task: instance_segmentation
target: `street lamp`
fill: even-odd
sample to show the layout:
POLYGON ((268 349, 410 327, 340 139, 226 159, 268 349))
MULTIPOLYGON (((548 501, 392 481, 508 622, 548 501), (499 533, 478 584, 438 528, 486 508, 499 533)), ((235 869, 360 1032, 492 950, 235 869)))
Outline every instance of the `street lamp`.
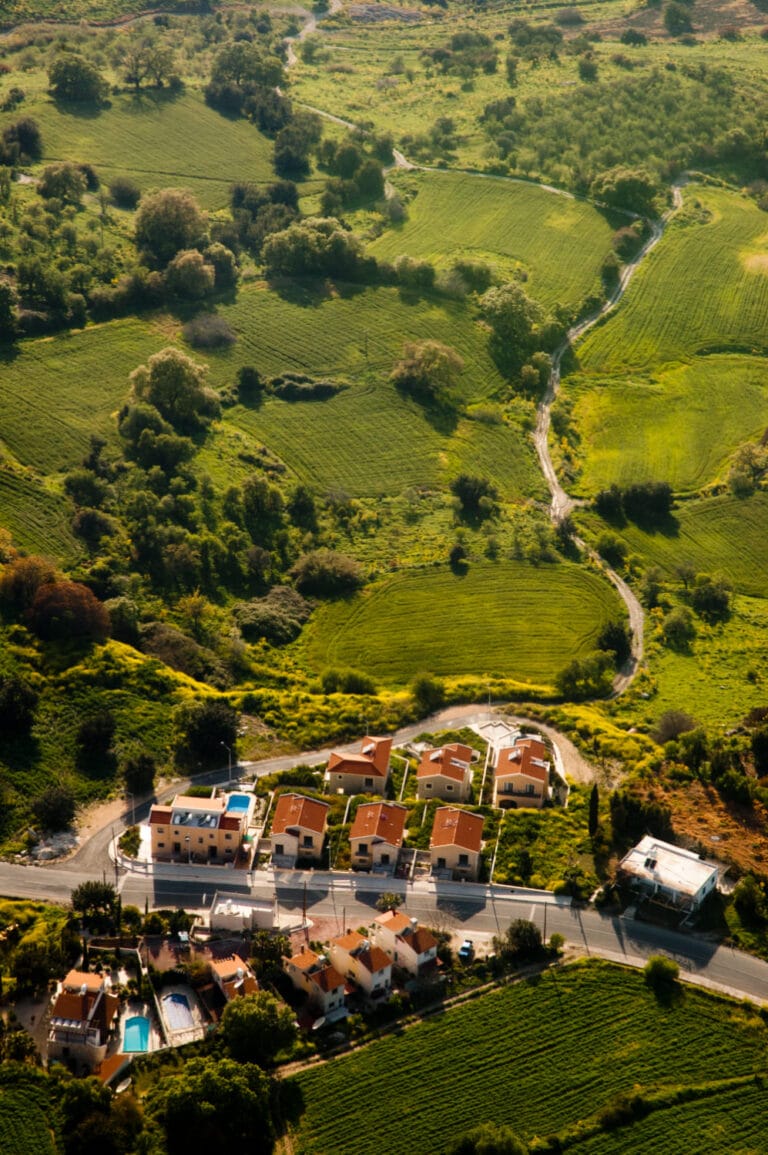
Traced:
POLYGON ((191 836, 187 835, 184 840, 187 845, 188 859, 188 865, 192 864, 191 863, 191 836))
POLYGON ((228 754, 228 785, 231 785, 232 761, 232 754, 231 747, 226 743, 222 740, 219 744, 226 749, 228 754))

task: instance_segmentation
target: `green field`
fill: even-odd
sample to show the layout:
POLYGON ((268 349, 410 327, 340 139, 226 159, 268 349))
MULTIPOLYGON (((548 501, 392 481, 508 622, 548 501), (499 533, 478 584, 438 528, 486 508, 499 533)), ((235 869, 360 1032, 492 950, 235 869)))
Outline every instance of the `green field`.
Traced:
POLYGON ((496 566, 473 564, 464 576, 455 576, 446 567, 400 573, 370 586, 349 601, 324 606, 308 628, 306 647, 310 663, 316 668, 338 665, 358 667, 387 682, 404 683, 421 669, 443 674, 507 675, 521 682, 548 683, 569 660, 592 650, 598 633, 609 618, 620 615, 620 608, 610 586, 591 573, 569 563, 536 567, 522 562, 502 562, 496 566))
POLYGON ((580 371, 588 375, 644 371, 654 375, 660 367, 715 351, 749 352, 766 349, 765 315, 768 308, 768 219, 751 199, 731 191, 691 184, 683 190, 684 208, 669 223, 666 235, 637 272, 621 305, 608 321, 588 334, 576 350, 580 371))
MULTIPOLYGON (((677 1089, 724 1077, 748 1076, 765 1064, 765 1025, 735 1005, 686 987, 682 1000, 667 1007, 657 1002, 639 974, 603 964, 592 963, 544 975, 539 981, 507 987, 355 1053, 302 1073, 295 1078, 304 1100, 304 1113, 293 1145, 297 1155, 332 1155, 353 1149, 364 1155, 381 1151, 381 1129, 369 1127, 382 1103, 386 1104, 386 1147, 394 1155, 416 1150, 434 1155, 483 1119, 510 1126, 525 1139, 558 1132, 598 1112, 618 1094, 638 1088, 656 1091, 677 1089)), ((755 1113, 740 1108, 721 1144, 693 1150, 746 1151, 749 1140, 768 1124, 765 1096, 756 1097, 748 1083, 743 1092, 755 1113)), ((740 1094, 726 1091, 701 1100, 695 1113, 703 1134, 719 1124, 728 1105, 742 1103, 740 1094)), ((645 1150, 675 1155, 688 1148, 671 1129, 645 1150)), ((620 1129, 594 1150, 622 1152, 640 1148, 623 1146, 635 1127, 620 1129)), ((655 1115, 637 1127, 653 1128, 655 1115)))
MULTIPOLYGON (((684 563, 693 565, 695 570, 723 573, 737 591, 755 597, 768 597, 768 556, 764 545, 768 536, 768 494, 760 492, 748 498, 738 498, 728 495, 682 503, 674 512, 675 527, 672 532, 646 532, 631 523, 620 529, 611 528, 626 544, 629 552, 640 556, 645 564, 660 566, 668 577, 673 578, 676 567, 684 563)), ((606 527, 596 519, 589 519, 588 524, 597 531, 606 527)))
POLYGON ((485 260, 503 276, 519 268, 527 277, 526 292, 548 308, 558 302, 575 309, 589 294, 600 292, 600 264, 610 248, 612 229, 604 217, 589 204, 524 183, 453 173, 422 173, 407 180, 418 192, 408 204, 408 220, 402 225, 390 229, 370 248, 377 257, 391 260, 404 253, 445 266, 458 259, 485 260))
POLYGON ((676 492, 694 492, 728 474, 728 459, 737 446, 748 440, 759 440, 768 422, 768 382, 762 357, 716 354, 658 371, 650 379, 633 374, 609 376, 581 374, 567 379, 563 393, 573 404, 573 417, 584 451, 583 470, 572 490, 587 496, 613 484, 625 485, 651 479, 669 480, 676 492))
MULTIPOLYGON (((23 105, 25 114, 34 116, 42 130, 44 150, 43 164, 64 159, 91 163, 106 184, 116 175, 131 175, 143 190, 169 186, 190 188, 205 208, 215 209, 227 205, 229 186, 237 180, 262 182, 274 179, 271 142, 245 120, 227 119, 207 106, 199 92, 188 91, 178 97, 166 92, 143 92, 138 95, 122 94, 111 97, 110 107, 100 111, 58 104, 41 94, 23 105)), ((1 114, 0 125, 14 117, 10 114, 1 114)))
POLYGON ((33 479, 17 472, 0 467, 0 508, 4 525, 12 534, 14 539, 19 545, 28 550, 71 561, 82 551, 69 528, 73 510, 65 499, 49 492, 33 479))
POLYGON ((617 700, 616 713, 623 718, 637 720, 639 716, 652 724, 668 710, 685 710, 700 724, 720 732, 736 725, 754 708, 765 704, 768 681, 768 655, 765 644, 768 627, 768 604, 764 599, 735 597, 731 618, 724 624, 708 628, 697 621, 698 635, 689 654, 680 654, 661 645, 647 647, 651 678, 633 687, 626 701, 623 696, 617 700), (638 700, 637 693, 645 694, 648 699, 638 700))

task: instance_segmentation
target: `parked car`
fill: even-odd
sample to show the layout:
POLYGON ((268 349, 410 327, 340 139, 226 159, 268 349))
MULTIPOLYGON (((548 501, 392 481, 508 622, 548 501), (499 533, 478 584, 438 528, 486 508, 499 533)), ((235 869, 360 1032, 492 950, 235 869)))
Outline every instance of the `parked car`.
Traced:
POLYGON ((465 964, 469 964, 474 960, 475 954, 474 946, 471 940, 467 939, 462 942, 462 943, 457 953, 460 961, 465 964))

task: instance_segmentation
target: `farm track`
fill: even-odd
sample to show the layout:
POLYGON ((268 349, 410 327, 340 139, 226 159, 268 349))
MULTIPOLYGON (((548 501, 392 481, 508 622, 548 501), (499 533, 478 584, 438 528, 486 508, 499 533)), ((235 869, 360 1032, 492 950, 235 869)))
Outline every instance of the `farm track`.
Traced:
MULTIPOLYGON (((658 221, 651 224, 651 236, 633 260, 624 266, 618 284, 609 298, 595 313, 570 328, 564 340, 554 354, 548 387, 538 407, 536 427, 533 436, 537 456, 551 496, 549 515, 556 526, 569 515, 578 503, 566 493, 559 481, 549 450, 549 432, 552 406, 559 391, 562 359, 566 351, 613 310, 622 299, 635 272, 660 241, 669 218, 683 205, 679 182, 673 186, 673 205, 658 221)), ((631 655, 613 680, 612 697, 617 697, 631 685, 643 657, 644 613, 641 603, 625 581, 580 537, 574 536, 574 542, 583 555, 589 558, 616 590, 627 608, 631 638, 631 655)), ((478 172, 470 169, 450 168, 440 169, 413 163, 399 150, 393 149, 394 164, 385 173, 394 169, 455 173, 515 184, 533 184, 545 191, 575 200, 573 194, 548 184, 478 172)), ((317 19, 307 11, 307 21, 298 36, 287 42, 288 66, 293 66, 298 61, 292 44, 317 31, 317 19)), ((325 119, 351 129, 358 128, 354 123, 312 106, 301 106, 325 119)), ((341 0, 332 0, 331 13, 342 8, 341 0)), ((393 194, 392 186, 387 183, 386 196, 393 194)))

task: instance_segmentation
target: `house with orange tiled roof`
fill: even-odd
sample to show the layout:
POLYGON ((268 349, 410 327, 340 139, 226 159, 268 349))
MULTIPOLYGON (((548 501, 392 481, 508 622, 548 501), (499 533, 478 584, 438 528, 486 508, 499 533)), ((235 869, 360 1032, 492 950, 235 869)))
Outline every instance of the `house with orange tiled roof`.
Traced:
POLYGON ((178 794, 170 806, 158 805, 151 808, 149 818, 152 858, 156 861, 176 861, 192 864, 204 862, 227 864, 236 860, 247 832, 254 806, 253 796, 243 793, 232 793, 201 798, 178 794))
POLYGON ((429 930, 418 925, 418 920, 410 917, 402 910, 391 910, 383 913, 374 920, 371 930, 372 942, 383 950, 396 966, 417 977, 434 968, 437 962, 437 940, 429 930))
POLYGON ((57 1059, 76 1068, 78 1073, 83 1069, 91 1070, 105 1059, 110 1037, 115 1031, 119 1013, 119 997, 110 992, 109 977, 72 970, 65 977, 58 986, 51 1009, 48 1038, 48 1060, 57 1059))
POLYGON ((346 1014, 346 985, 344 977, 326 958, 309 949, 305 949, 290 957, 283 956, 283 969, 291 981, 295 989, 306 993, 309 1006, 319 1015, 324 1016, 330 1021, 342 1017, 346 1014))
POLYGON ((273 863, 279 865, 294 866, 298 858, 320 863, 322 856, 329 810, 329 804, 316 799, 293 793, 279 795, 274 811, 271 830, 271 855, 273 863))
POLYGON ((400 804, 391 802, 363 803, 358 808, 350 831, 351 863, 354 869, 376 869, 393 871, 396 867, 404 839, 407 808, 400 804))
POLYGON ((417 798, 424 801, 433 798, 456 802, 466 802, 469 798, 472 785, 472 771, 471 767, 472 749, 465 745, 454 743, 435 749, 428 749, 423 752, 417 772, 417 798))
POLYGON ((328 793, 356 794, 363 793, 384 794, 389 780, 392 739, 367 736, 361 742, 360 752, 356 753, 331 753, 324 778, 328 793))
POLYGON ((227 1002, 236 997, 244 995, 257 993, 259 989, 258 981, 247 963, 237 954, 225 959, 212 959, 210 963, 212 978, 224 996, 227 1002))
POLYGON ((435 813, 430 844, 430 858, 432 870, 439 873, 449 872, 453 878, 477 881, 480 869, 483 827, 483 815, 452 807, 441 807, 435 813))
POLYGON ((330 959, 337 971, 352 981, 370 998, 380 998, 387 995, 391 989, 392 981, 392 961, 384 951, 364 936, 354 930, 331 940, 330 946, 330 959))
POLYGON ((528 807, 541 808, 549 796, 550 766, 549 753, 542 739, 537 736, 527 736, 518 739, 513 745, 500 749, 494 773, 493 805, 502 808, 528 807))

